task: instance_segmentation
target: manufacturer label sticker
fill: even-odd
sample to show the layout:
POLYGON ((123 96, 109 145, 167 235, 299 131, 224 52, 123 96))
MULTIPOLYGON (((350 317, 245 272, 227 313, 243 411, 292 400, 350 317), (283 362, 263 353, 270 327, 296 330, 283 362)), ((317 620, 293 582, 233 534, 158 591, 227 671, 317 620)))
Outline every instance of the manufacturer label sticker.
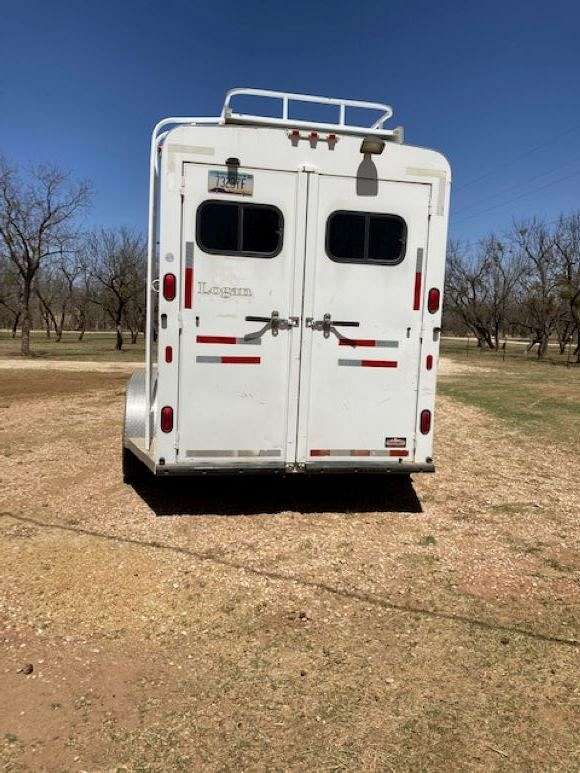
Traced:
POLYGON ((406 444, 406 437, 386 437, 385 442, 385 448, 405 448, 406 444))
POLYGON ((210 170, 208 174, 208 192, 250 196, 253 195, 254 176, 250 174, 217 170, 210 170))

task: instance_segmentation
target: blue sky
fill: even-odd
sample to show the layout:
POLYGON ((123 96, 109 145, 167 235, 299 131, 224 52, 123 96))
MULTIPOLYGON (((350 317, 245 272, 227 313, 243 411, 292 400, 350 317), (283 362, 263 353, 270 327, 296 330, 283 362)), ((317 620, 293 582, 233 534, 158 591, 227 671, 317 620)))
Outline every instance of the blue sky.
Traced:
POLYGON ((148 141, 151 127, 161 116, 185 114, 210 115, 219 112, 225 89, 239 85, 384 101, 395 107, 394 124, 405 125, 407 142, 437 148, 449 157, 454 174, 451 232, 456 237, 475 239, 491 229, 508 228, 512 218, 534 213, 553 218, 562 210, 580 209, 580 4, 571 1, 481 2, 466 0, 360 2, 287 0, 283 2, 166 0, 157 3, 133 0, 63 0, 3 2, 0 31, 0 151, 17 163, 54 162, 94 182, 95 194, 90 223, 145 227, 148 141))

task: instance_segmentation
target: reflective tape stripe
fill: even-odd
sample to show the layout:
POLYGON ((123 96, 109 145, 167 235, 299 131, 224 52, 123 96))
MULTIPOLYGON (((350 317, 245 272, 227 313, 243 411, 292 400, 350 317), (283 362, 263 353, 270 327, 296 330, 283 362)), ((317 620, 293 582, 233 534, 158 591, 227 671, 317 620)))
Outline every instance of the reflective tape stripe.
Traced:
POLYGON ((196 343, 207 344, 220 344, 243 345, 261 345, 261 339, 247 339, 228 336, 202 335, 198 335, 196 338, 196 343))
POLYGON ((413 310, 420 310, 422 277, 423 255, 423 248, 418 248, 417 251, 416 268, 414 284, 413 299, 413 310))
POLYGON ((261 357, 247 357, 239 356, 241 357, 229 356, 196 356, 195 361, 198 363, 208 363, 231 364, 260 364, 261 360, 261 357))
POLYGON ((362 367, 387 368, 396 368, 398 365, 397 361, 385 360, 370 360, 364 359, 360 360, 342 359, 338 359, 338 366, 362 367))
POLYGON ((193 269, 193 242, 186 242, 186 260, 184 288, 184 307, 189 309, 192 308, 193 269))
POLYGON ((338 341, 340 346, 363 347, 399 348, 399 342, 391 340, 367 339, 356 339, 342 338, 338 341))
POLYGON ((249 457, 253 458, 268 457, 270 458, 282 456, 282 451, 279 449, 242 450, 233 450, 229 449, 215 450, 186 450, 185 454, 187 457, 214 458, 222 457, 235 458, 245 458, 249 457))
POLYGON ((370 449, 310 449, 310 456, 315 457, 329 456, 352 457, 405 457, 409 455, 409 451, 402 449, 382 449, 376 450, 370 449))

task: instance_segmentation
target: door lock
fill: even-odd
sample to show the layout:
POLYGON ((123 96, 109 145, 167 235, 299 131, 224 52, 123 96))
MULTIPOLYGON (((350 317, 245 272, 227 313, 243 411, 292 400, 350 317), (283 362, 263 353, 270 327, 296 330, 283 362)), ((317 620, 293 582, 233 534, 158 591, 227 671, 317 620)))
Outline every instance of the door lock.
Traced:
POLYGON ((249 340, 261 338, 269 328, 273 336, 277 336, 280 330, 286 330, 292 327, 297 327, 299 324, 299 317, 280 318, 278 310, 273 310, 270 317, 254 316, 246 316, 244 321, 253 322, 260 322, 265 323, 262 328, 254 333, 245 334, 244 338, 249 340))

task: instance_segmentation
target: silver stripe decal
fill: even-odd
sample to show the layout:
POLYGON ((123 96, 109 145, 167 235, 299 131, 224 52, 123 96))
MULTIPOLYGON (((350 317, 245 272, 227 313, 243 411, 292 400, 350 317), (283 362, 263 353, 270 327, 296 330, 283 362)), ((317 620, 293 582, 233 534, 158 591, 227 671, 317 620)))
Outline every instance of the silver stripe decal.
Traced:
POLYGON ((186 257, 186 268, 192 268, 193 264, 194 250, 194 246, 193 242, 189 241, 186 244, 186 251, 185 249, 186 257))
POLYGON ((240 450, 223 449, 221 450, 195 450, 186 450, 186 457, 193 457, 216 458, 224 457, 233 458, 264 458, 281 457, 282 453, 281 449, 240 450))
POLYGON ((385 340, 376 340, 375 346, 377 347, 392 348, 398 348, 399 346, 399 341, 385 340))
POLYGON ((340 359, 339 357, 338 361, 338 365, 341 366, 349 366, 360 367, 362 363, 362 360, 340 359))
POLYGON ((221 363, 221 356, 196 356, 195 360, 197 364, 198 363, 221 363))
POLYGON ((417 251, 416 269, 416 273, 421 273, 422 271, 423 259, 423 255, 424 251, 423 248, 418 248, 417 251))

